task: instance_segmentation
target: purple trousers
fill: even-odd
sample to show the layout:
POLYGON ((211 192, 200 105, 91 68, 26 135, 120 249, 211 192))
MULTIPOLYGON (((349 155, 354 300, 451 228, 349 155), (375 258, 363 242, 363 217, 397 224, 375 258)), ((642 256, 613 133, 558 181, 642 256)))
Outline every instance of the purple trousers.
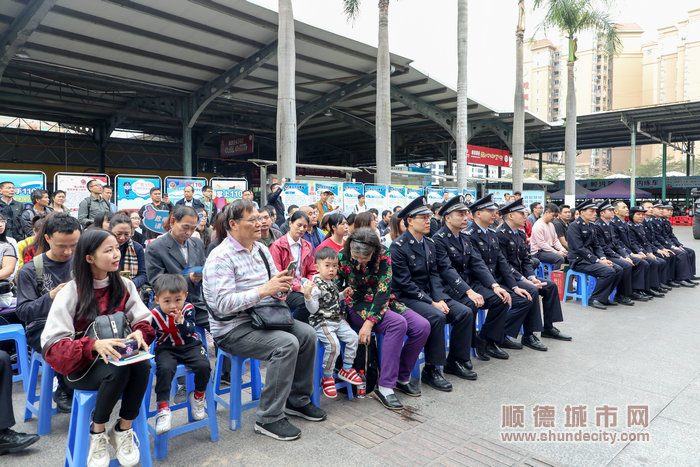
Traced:
MULTIPOLYGON (((380 368, 380 375, 378 383, 381 387, 394 388, 397 381, 409 381, 411 372, 430 334, 431 328, 429 322, 411 309, 406 309, 401 315, 388 308, 379 324, 374 326, 373 332, 384 335, 380 368)), ((358 328, 362 326, 365 321, 353 310, 349 310, 348 317, 352 326, 358 328)))

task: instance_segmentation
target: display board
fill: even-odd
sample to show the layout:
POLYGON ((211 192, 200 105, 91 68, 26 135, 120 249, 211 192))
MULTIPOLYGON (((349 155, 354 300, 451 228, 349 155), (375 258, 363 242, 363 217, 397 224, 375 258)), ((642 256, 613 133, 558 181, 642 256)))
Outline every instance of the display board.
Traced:
POLYGON ((164 186, 170 202, 175 205, 177 201, 184 198, 184 188, 187 186, 192 186, 194 190, 194 198, 201 200, 203 187, 208 183, 206 178, 196 177, 166 177, 165 180, 164 186))
POLYGON ((426 187, 426 195, 428 204, 431 205, 436 202, 441 203, 443 202, 443 195, 444 189, 440 187, 426 187))
MULTIPOLYGON (((545 200, 545 192, 540 190, 523 190, 522 194, 523 198, 523 205, 529 209, 530 204, 534 202, 541 202, 544 206, 545 200)), ((507 201, 504 201, 504 195, 511 195, 513 190, 501 189, 489 189, 488 192, 494 194, 493 200, 501 206, 507 203, 507 201)))
POLYGON ((386 207, 386 209, 393 211, 394 207, 399 206, 402 208, 406 206, 406 186, 400 185, 389 185, 388 189, 386 207))
POLYGON ((343 208, 345 214, 347 215, 353 212, 354 208, 358 203, 358 196, 364 193, 364 185, 361 183, 347 183, 343 183, 343 190, 342 194, 343 208))
POLYGON ((248 181, 244 178, 213 178, 209 180, 213 191, 213 199, 218 209, 220 210, 227 204, 242 198, 242 192, 248 189, 248 181))
POLYGON ((46 189, 46 173, 39 171, 22 171, 4 170, 0 172, 0 182, 12 182, 15 187, 15 193, 14 200, 20 203, 31 203, 30 194, 37 189, 46 189))
POLYGON ((385 185, 381 185, 365 184, 364 188, 365 200, 368 209, 374 208, 378 210, 380 214, 384 210, 386 209, 386 196, 387 188, 385 185))
POLYGON ((424 188, 419 186, 406 186, 406 204, 410 203, 412 200, 424 194, 424 188))
POLYGON ((91 180, 96 180, 104 185, 108 185, 110 181, 109 176, 105 174, 89 173, 78 173, 60 172, 55 174, 54 179, 54 190, 62 190, 66 192, 66 200, 64 205, 74 217, 77 217, 78 208, 81 201, 90 195, 86 185, 91 180))
POLYGON ((137 211, 144 205, 150 202, 150 190, 154 187, 162 189, 161 184, 162 182, 160 176, 148 175, 120 175, 115 176, 115 186, 117 194, 116 204, 119 210, 126 209, 126 210, 137 211))
POLYGON ((289 206, 293 205, 302 206, 311 204, 311 201, 309 193, 309 184, 296 182, 296 183, 288 182, 284 184, 284 189, 281 195, 285 211, 285 216, 289 206))
POLYGON ((455 196, 459 194, 459 189, 455 187, 448 187, 444 189, 443 194, 443 201, 447 201, 451 199, 455 196))

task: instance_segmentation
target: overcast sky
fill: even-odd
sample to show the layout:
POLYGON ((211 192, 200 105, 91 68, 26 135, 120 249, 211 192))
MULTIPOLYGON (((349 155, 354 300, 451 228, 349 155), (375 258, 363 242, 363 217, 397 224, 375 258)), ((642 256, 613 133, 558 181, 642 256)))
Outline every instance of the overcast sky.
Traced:
MULTIPOLYGON (((513 110, 513 100, 515 53, 515 28, 517 20, 517 0, 470 0, 469 9, 468 94, 472 98, 501 111, 513 110)), ((413 60, 413 66, 435 79, 456 88, 457 70, 457 8, 455 0, 392 0, 389 13, 390 47, 392 52, 413 60)), ((377 42, 377 0, 362 0, 360 17, 352 24, 345 19, 342 9, 342 0, 293 0, 294 15, 297 20, 376 46, 377 42)), ((645 30, 644 41, 655 41, 658 27, 676 23, 687 18, 687 11, 700 6, 699 0, 614 0, 611 15, 615 22, 636 22, 645 30)), ((526 38, 531 38, 544 13, 528 12, 526 19, 526 38)), ((248 0, 275 10, 278 0, 248 0)), ((541 30, 536 37, 540 39, 544 34, 541 30)), ((526 5, 532 4, 532 0, 526 0, 526 5)))

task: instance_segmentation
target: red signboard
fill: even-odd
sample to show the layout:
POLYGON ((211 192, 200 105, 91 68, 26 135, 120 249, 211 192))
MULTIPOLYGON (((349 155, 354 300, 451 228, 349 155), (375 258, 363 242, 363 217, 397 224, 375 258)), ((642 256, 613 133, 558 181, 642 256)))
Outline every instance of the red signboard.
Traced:
POLYGON ((254 141, 253 133, 248 135, 233 138, 221 139, 220 154, 222 157, 243 155, 253 153, 254 141))
POLYGON ((471 145, 467 145, 468 152, 467 157, 467 162, 469 163, 489 165, 495 166, 510 167, 510 153, 506 150, 495 149, 484 147, 471 145))

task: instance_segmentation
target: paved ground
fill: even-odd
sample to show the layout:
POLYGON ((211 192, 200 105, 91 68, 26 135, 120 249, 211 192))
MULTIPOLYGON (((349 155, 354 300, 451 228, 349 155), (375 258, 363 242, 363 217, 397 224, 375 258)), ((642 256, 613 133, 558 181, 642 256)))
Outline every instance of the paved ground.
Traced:
MULTIPOLYGON (((304 432, 300 440, 290 443, 277 442, 252 433, 253 412, 245 412, 242 431, 229 431, 222 407, 218 412, 221 440, 212 444, 205 429, 172 440, 168 460, 155 465, 304 465, 326 462, 332 465, 389 465, 393 464, 466 465, 632 465, 649 464, 682 465, 700 464, 700 361, 696 338, 700 322, 700 287, 674 290, 663 300, 600 311, 573 303, 565 304, 565 322, 559 328, 575 337, 571 343, 546 340, 550 350, 544 354, 530 350, 512 351, 509 361, 475 362, 479 378, 476 382, 454 381, 455 391, 445 394, 425 387, 422 398, 402 398, 409 408, 402 413, 390 413, 372 399, 349 401, 322 401, 322 407, 329 412, 325 423, 297 422, 304 432), (605 431, 618 437, 631 433, 648 437, 648 441, 584 442, 535 442, 505 443, 500 437, 505 433, 546 432, 577 432, 580 428, 566 428, 566 406, 586 406, 587 426, 580 429, 584 435, 598 434, 605 431), (502 406, 522 406, 523 428, 502 428, 502 406), (628 426, 627 406, 648 406, 648 426, 628 426), (553 428, 534 428, 533 407, 544 406, 540 423, 547 422, 547 406, 554 406, 553 428), (596 408, 607 405, 609 413, 617 411, 617 426, 602 427, 605 417, 596 420, 596 408)), ((0 457, 1 465, 56 466, 63 462, 69 415, 55 415, 51 433, 22 455, 0 457)), ((676 228, 680 239, 700 253, 700 242, 692 239, 689 227, 676 228)), ((21 420, 24 395, 19 384, 14 385, 15 418, 21 420)), ((36 421, 16 424, 19 430, 36 431, 36 421)))

